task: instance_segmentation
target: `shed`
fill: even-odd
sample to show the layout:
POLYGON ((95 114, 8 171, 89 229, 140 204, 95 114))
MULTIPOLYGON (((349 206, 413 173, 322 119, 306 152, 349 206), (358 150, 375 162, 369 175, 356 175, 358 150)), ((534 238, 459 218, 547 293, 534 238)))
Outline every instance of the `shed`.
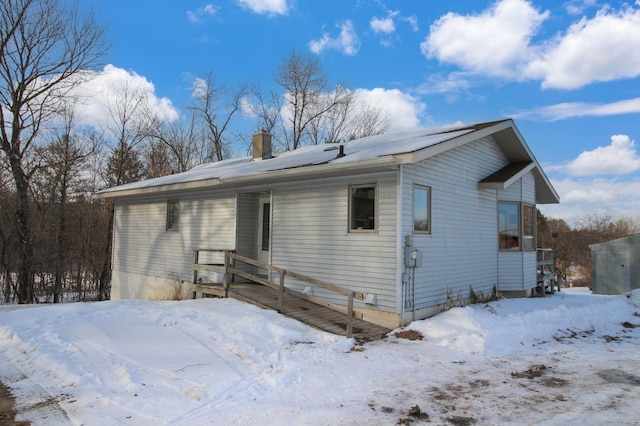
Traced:
POLYGON ((592 270, 592 292, 599 294, 617 295, 629 291, 640 288, 640 233, 600 243, 590 245, 592 270))
MULTIPOLYGON (((535 205, 560 202, 557 194, 512 119, 486 123, 374 136, 342 143, 307 146, 289 152, 271 153, 271 136, 261 131, 254 136, 254 155, 205 164, 182 173, 105 189, 94 196, 115 199, 111 298, 165 298, 175 290, 177 283, 190 283, 193 248, 230 249, 241 255, 366 294, 366 301, 355 301, 362 319, 390 327, 437 313, 454 303, 462 304, 485 297, 497 291, 504 295, 527 296, 536 285, 535 205)), ((320 290, 316 295, 338 306, 346 302, 320 290)), ((186 298, 191 292, 187 285, 178 289, 186 298)))

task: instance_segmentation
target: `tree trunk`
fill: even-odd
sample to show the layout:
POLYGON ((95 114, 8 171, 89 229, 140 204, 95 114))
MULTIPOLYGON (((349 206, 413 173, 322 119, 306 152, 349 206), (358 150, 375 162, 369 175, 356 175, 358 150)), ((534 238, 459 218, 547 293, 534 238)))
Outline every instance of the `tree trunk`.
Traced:
POLYGON ((107 230, 107 243, 105 249, 105 256, 103 266, 100 275, 98 285, 98 300, 101 301, 107 299, 106 291, 107 285, 111 279, 111 263, 112 243, 113 231, 115 208, 115 203, 111 203, 109 219, 107 230))
POLYGON ((62 288, 62 284, 66 267, 66 249, 65 245, 66 223, 66 209, 67 187, 67 177, 65 172, 61 181, 60 196, 59 221, 58 223, 57 252, 55 276, 53 300, 54 303, 61 303, 60 293, 62 288))
POLYGON ((18 205, 16 210, 17 228, 19 243, 18 269, 17 273, 18 303, 24 304, 33 302, 34 294, 33 259, 33 244, 31 236, 31 216, 29 200, 29 187, 28 180, 23 171, 21 166, 21 162, 19 158, 10 156, 11 167, 16 186, 16 192, 18 200, 18 205))

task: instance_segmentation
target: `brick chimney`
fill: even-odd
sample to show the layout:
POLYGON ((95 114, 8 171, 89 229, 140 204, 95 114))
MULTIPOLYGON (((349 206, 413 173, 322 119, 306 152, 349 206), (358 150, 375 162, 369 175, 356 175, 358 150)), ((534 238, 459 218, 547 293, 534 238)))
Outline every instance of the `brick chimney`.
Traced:
POLYGON ((260 130, 260 131, 253 135, 253 141, 252 139, 253 149, 253 160, 263 160, 268 159, 272 157, 272 147, 271 143, 272 135, 264 130, 260 130))

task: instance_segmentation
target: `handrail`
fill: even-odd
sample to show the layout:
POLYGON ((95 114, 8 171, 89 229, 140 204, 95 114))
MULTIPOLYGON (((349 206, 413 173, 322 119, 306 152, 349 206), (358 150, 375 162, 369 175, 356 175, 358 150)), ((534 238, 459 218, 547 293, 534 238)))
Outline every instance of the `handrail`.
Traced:
POLYGON ((226 278, 226 272, 229 266, 226 264, 227 258, 227 253, 236 251, 235 250, 223 249, 193 248, 192 253, 193 251, 192 272, 192 283, 197 285, 198 275, 198 271, 208 271, 219 272, 225 274, 225 280, 226 278), (199 257, 200 252, 219 252, 224 254, 224 260, 220 263, 211 263, 203 264, 199 263, 200 255, 199 257))
POLYGON ((226 270, 224 282, 225 296, 227 298, 229 282, 228 277, 230 274, 237 275, 250 280, 270 287, 278 291, 278 312, 283 313, 284 297, 285 291, 295 295, 297 297, 302 298, 347 315, 347 328, 346 333, 349 338, 353 336, 353 322, 354 314, 353 299, 356 298, 360 300, 364 300, 364 294, 321 280, 258 261, 238 254, 232 251, 225 251, 225 266, 226 270), (323 300, 286 287, 285 286, 285 276, 289 276, 298 280, 347 296, 347 307, 346 311, 323 300), (252 274, 237 269, 235 266, 238 261, 266 270, 280 274, 279 282, 277 284, 252 274))

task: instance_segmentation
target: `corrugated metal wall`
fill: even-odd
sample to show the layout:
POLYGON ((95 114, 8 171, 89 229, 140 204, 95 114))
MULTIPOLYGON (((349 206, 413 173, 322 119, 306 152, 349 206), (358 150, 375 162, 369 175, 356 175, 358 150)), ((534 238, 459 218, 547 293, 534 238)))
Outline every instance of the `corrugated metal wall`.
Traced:
POLYGON ((637 234, 597 244, 590 245, 592 264, 592 292, 599 294, 604 294, 615 295, 639 288, 640 288, 640 234, 637 234))

